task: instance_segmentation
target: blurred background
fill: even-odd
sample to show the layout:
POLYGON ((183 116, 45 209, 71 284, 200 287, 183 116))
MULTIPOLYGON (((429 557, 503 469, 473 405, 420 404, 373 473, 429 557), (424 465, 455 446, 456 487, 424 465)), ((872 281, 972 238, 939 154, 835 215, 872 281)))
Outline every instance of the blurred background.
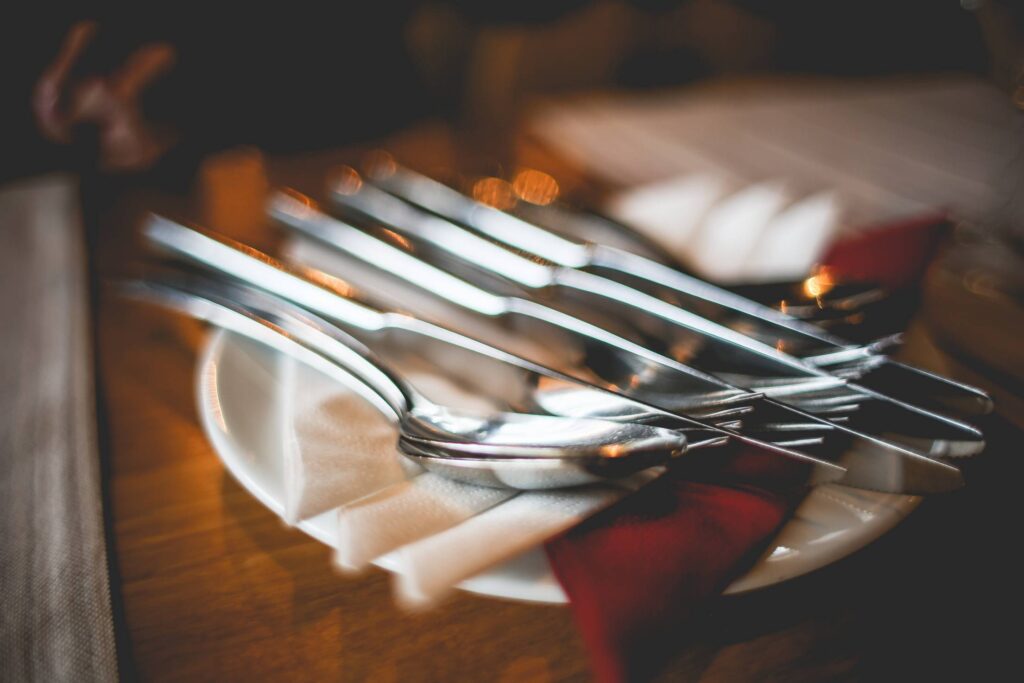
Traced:
POLYGON ((539 97, 608 89, 664 89, 718 78, 770 74, 865 77, 960 72, 987 78, 1010 97, 1020 71, 1021 4, 1013 1, 969 0, 937 2, 926 0, 840 2, 732 0, 569 2, 474 3, 470 2, 387 2, 328 10, 316 3, 291 3, 286 11, 249 7, 243 12, 191 7, 17 10, 3 23, 0 67, 5 96, 0 177, 10 178, 80 161, 97 143, 85 116, 73 150, 41 135, 31 104, 42 74, 53 65, 74 23, 86 19, 97 21, 95 31, 71 69, 59 95, 66 112, 75 107, 76 86, 126 70, 142 45, 170 45, 172 63, 138 89, 138 108, 168 151, 160 160, 186 165, 210 150, 245 143, 276 151, 307 149, 375 138, 425 118, 451 121, 495 147, 521 119, 529 104, 539 97))

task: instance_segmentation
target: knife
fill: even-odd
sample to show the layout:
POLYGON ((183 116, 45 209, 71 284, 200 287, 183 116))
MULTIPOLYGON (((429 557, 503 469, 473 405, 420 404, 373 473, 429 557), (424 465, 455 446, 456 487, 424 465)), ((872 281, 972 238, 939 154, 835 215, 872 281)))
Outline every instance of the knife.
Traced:
MULTIPOLYGON (((681 330, 689 337, 697 336, 701 344, 711 348, 719 362, 724 358, 744 364, 747 371, 759 371, 782 377, 829 378, 829 373, 738 332, 621 283, 587 272, 532 260, 491 242, 443 218, 428 214, 368 183, 353 187, 348 184, 332 193, 333 200, 350 211, 382 222, 412 239, 447 253, 451 257, 471 261, 474 267, 502 276, 529 290, 570 291, 585 303, 577 309, 585 317, 595 310, 634 321, 650 321, 667 326, 670 332, 681 330)), ((851 393, 872 399, 855 419, 880 434, 907 432, 917 435, 904 438, 903 442, 916 448, 924 447, 933 455, 956 457, 974 454, 983 448, 984 442, 978 430, 958 420, 911 405, 865 387, 848 384, 851 393)), ((728 375, 711 370, 712 375, 744 385, 727 365, 728 375)), ((422 258, 428 252, 419 249, 422 258)))
MULTIPOLYGON (((616 392, 632 392, 645 383, 654 384, 635 395, 640 400, 671 412, 681 410, 671 385, 691 385, 697 379, 706 390, 716 386, 719 391, 736 390, 732 386, 669 358, 660 355, 585 322, 537 303, 515 297, 495 295, 423 262, 406 251, 376 239, 349 225, 320 211, 312 200, 294 192, 276 194, 268 205, 271 215, 286 226, 353 259, 373 266, 408 284, 486 317, 532 322, 542 328, 554 328, 588 349, 588 360, 599 374, 608 374, 609 366, 615 372, 627 371, 626 381, 620 380, 604 385, 616 392)), ((846 441, 841 462, 850 477, 881 478, 887 490, 922 491, 952 490, 963 483, 957 468, 910 447, 873 434, 865 433, 770 399, 761 402, 778 413, 779 421, 811 422, 829 426, 846 441)))
MULTIPOLYGON (((388 191, 440 216, 452 219, 511 247, 535 254, 555 264, 573 269, 614 273, 655 293, 668 293, 677 298, 681 296, 697 310, 711 309, 709 316, 716 319, 732 318, 735 324, 759 327, 763 334, 791 347, 813 349, 825 360, 854 358, 870 351, 848 343, 816 327, 648 258, 616 248, 564 238, 515 216, 481 204, 437 181, 397 165, 380 165, 373 174, 374 182, 388 191)), ((987 414, 994 408, 991 398, 979 389, 882 356, 861 382, 879 393, 903 398, 909 403, 924 403, 967 415, 987 414)))

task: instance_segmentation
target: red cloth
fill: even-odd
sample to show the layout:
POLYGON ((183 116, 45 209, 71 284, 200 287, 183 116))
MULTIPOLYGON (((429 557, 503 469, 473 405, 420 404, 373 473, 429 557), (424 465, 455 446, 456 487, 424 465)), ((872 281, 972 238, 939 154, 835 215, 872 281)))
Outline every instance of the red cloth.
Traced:
MULTIPOLYGON (((752 566, 803 495, 803 467, 777 455, 754 451, 712 449, 680 460, 687 470, 676 470, 547 544, 546 550, 556 576, 567 593, 599 681, 643 680, 655 674, 667 657, 681 646, 677 636, 700 609, 752 566)), ((896 288, 919 278, 938 244, 946 221, 942 214, 933 214, 862 232, 838 242, 830 249, 824 261, 838 280, 873 281, 896 288)))
POLYGON ((807 470, 801 465, 774 454, 751 450, 710 449, 707 453, 688 457, 706 462, 675 469, 642 489, 643 494, 630 496, 545 545, 553 570, 568 596, 598 679, 607 682, 645 679, 657 672, 667 657, 681 645, 674 638, 706 601, 714 597, 752 565, 802 496, 807 470))
POLYGON ((836 242, 827 251, 823 261, 837 281, 857 282, 875 282, 894 290, 919 280, 942 239, 949 220, 941 212, 911 218, 889 224, 884 227, 864 230, 836 242))

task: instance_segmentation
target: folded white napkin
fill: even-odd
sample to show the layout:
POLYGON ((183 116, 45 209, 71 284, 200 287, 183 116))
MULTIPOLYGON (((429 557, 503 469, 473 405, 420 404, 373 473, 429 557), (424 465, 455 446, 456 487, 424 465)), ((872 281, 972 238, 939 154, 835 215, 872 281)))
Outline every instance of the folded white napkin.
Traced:
POLYGON ((636 228, 702 276, 720 282, 731 283, 799 279, 812 270, 840 228, 841 204, 836 193, 826 191, 799 198, 782 181, 770 180, 738 187, 736 180, 719 173, 700 172, 676 177, 621 192, 610 200, 608 209, 614 217, 636 228))
POLYGON ((595 486, 576 490, 540 491, 523 492, 462 522, 401 547, 387 559, 396 572, 396 597, 401 604, 410 607, 424 607, 435 603, 460 582, 502 561, 529 549, 566 530, 620 498, 627 490, 616 486, 595 486))
POLYGON ((763 230, 739 273, 739 279, 749 282, 766 282, 799 279, 809 273, 820 260, 831 242, 839 231, 843 204, 835 191, 822 191, 798 200, 772 218, 763 230))
POLYGON ((590 174, 625 189, 606 209, 622 221, 637 228, 703 276, 728 282, 796 279, 806 275, 837 232, 879 225, 940 208, 974 223, 1004 222, 1014 206, 1020 179, 1005 172, 1017 147, 1005 141, 1019 138, 1020 119, 1004 94, 976 77, 951 75, 914 81, 902 78, 859 82, 739 80, 726 87, 686 88, 638 97, 635 93, 607 94, 552 102, 531 112, 530 132, 590 174), (780 178, 800 189, 775 218, 727 193, 780 178), (720 186, 706 179, 727 175, 734 187, 724 194, 720 186), (743 221, 717 219, 719 209, 748 215, 743 221), (836 196, 812 194, 824 188, 834 189, 836 196), (743 210, 723 208, 736 201, 743 210))
MULTIPOLYGON (((396 601, 408 607, 425 607, 437 602, 463 580, 526 551, 570 527, 658 474, 654 470, 611 485, 552 492, 523 492, 478 486, 450 480, 410 464, 396 451, 397 427, 366 399, 298 362, 288 360, 291 369, 283 373, 282 388, 286 430, 282 447, 286 485, 286 520, 293 524, 337 507, 336 563, 345 571, 358 571, 375 562, 394 571, 396 601)), ((410 380, 435 401, 464 408, 480 402, 437 375, 408 373, 410 380)))
POLYGON ((720 174, 704 173, 694 173, 640 186, 613 196, 605 207, 609 215, 627 225, 638 227, 650 238, 679 260, 686 262, 695 256, 691 247, 695 236, 710 210, 736 188, 736 181, 720 174))
POLYGON ((412 479, 384 488, 373 494, 339 509, 336 561, 343 570, 356 571, 364 569, 376 559, 407 544, 448 529, 515 496, 515 491, 469 485, 431 473, 426 473, 412 479))
POLYGON ((837 188, 857 226, 867 226, 942 206, 972 222, 987 223, 1007 207, 1018 188, 1019 178, 1006 172, 1018 147, 1005 141, 1019 138, 1020 116, 1002 92, 974 76, 950 75, 912 80, 903 78, 856 82, 808 80, 746 79, 699 88, 660 91, 639 98, 635 92, 556 100, 533 110, 528 125, 532 134, 587 173, 622 187, 633 189, 695 173, 727 171, 744 185, 782 177, 804 188, 837 188))
POLYGON ((282 449, 284 454, 285 521, 292 525, 403 481, 419 469, 395 453, 396 428, 392 421, 363 397, 331 382, 309 381, 307 373, 295 363, 288 362, 284 374, 285 395, 281 404, 285 412, 282 449))
POLYGON ((785 186, 780 182, 769 181, 745 187, 713 206, 693 237, 689 250, 691 254, 690 262, 697 271, 710 279, 722 282, 742 281, 746 264, 757 257, 754 250, 763 233, 772 221, 792 199, 785 186))

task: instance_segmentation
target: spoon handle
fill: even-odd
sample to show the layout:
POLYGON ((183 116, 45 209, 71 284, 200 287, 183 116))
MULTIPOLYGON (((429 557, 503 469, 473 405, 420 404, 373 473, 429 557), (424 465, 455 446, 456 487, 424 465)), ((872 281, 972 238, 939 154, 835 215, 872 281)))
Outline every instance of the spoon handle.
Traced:
POLYGON ((221 281, 197 274, 164 273, 145 280, 135 280, 120 284, 120 290, 129 297, 159 304, 251 338, 334 375, 332 368, 341 368, 345 374, 354 377, 363 388, 359 393, 400 420, 419 398, 414 389, 357 340, 321 318, 274 296, 241 284, 221 281))
POLYGON ((291 272, 287 266, 252 248, 197 229, 185 226, 160 216, 150 215, 142 227, 142 234, 149 244, 161 251, 204 269, 225 274, 238 281, 252 284, 267 291, 272 291, 310 310, 320 311, 353 327, 370 331, 380 330, 385 324, 384 315, 347 297, 338 296, 325 285, 331 284, 337 288, 347 288, 348 284, 336 279, 331 283, 315 284, 304 279, 301 273, 291 272))

